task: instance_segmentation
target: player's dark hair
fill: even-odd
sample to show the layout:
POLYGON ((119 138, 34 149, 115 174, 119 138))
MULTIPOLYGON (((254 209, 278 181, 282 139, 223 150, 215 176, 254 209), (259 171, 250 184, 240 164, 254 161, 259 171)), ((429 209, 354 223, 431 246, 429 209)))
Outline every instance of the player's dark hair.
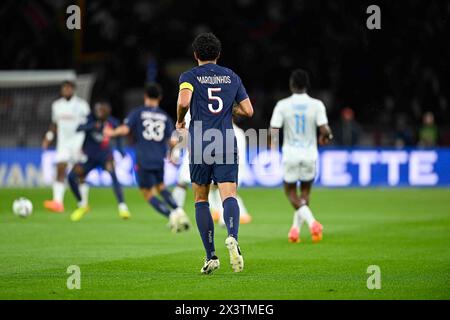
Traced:
POLYGON ((94 105, 94 106, 99 105, 105 106, 106 107, 110 109, 111 111, 111 105, 109 101, 105 99, 100 99, 98 100, 97 100, 95 104, 94 105))
POLYGON ((163 93, 162 87, 157 83, 147 83, 145 87, 145 95, 149 98, 155 99, 159 99, 162 97, 163 93))
POLYGON ((219 57, 221 50, 221 43, 219 39, 212 33, 203 33, 198 35, 195 39, 192 44, 193 50, 200 61, 211 61, 215 60, 219 57))
POLYGON ((300 91, 309 89, 310 84, 308 72, 302 69, 296 69, 292 71, 290 78, 290 87, 292 91, 300 91))
POLYGON ((74 81, 70 80, 66 80, 62 82, 61 87, 63 87, 67 85, 68 85, 75 89, 76 87, 76 83, 74 81))

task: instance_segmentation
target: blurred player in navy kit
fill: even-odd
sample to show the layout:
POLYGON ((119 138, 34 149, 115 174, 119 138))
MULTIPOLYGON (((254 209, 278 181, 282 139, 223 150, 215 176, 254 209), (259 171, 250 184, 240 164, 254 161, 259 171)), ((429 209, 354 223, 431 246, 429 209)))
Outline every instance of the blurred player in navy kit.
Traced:
POLYGON ((123 124, 115 129, 105 128, 104 134, 110 137, 124 136, 131 133, 136 143, 135 147, 136 153, 136 170, 138 183, 144 197, 151 206, 160 213, 169 219, 169 226, 173 232, 177 232, 188 230, 190 226, 189 220, 182 208, 178 207, 170 192, 166 188, 164 184, 164 161, 168 152, 168 145, 171 148, 177 144, 178 140, 172 136, 174 132, 173 122, 164 110, 159 107, 160 102, 162 99, 162 89, 157 83, 147 84, 145 89, 144 100, 144 105, 135 109, 128 115, 123 124), (162 197, 163 201, 156 196, 158 195, 162 197))
MULTIPOLYGON (((109 137, 105 136, 103 133, 104 128, 113 128, 119 126, 119 121, 110 115, 111 111, 110 105, 105 102, 95 103, 94 112, 89 115, 86 124, 80 125, 76 130, 85 133, 85 139, 83 145, 83 152, 87 157, 87 161, 83 163, 77 163, 71 171, 68 178, 70 187, 78 202, 78 209, 73 212, 71 216, 71 221, 79 221, 89 210, 87 192, 83 195, 80 192, 79 184, 84 182, 85 178, 91 170, 100 167, 109 172, 111 176, 114 193, 118 202, 118 208, 120 217, 124 219, 130 218, 130 212, 125 202, 122 189, 115 172, 113 153, 109 137)), ((117 149, 124 155, 120 139, 116 139, 117 149)))
POLYGON ((201 270, 202 274, 208 274, 219 268, 220 264, 215 252, 214 239, 214 224, 210 212, 208 197, 211 182, 217 183, 223 204, 224 218, 228 233, 225 243, 229 251, 231 266, 235 272, 243 271, 244 261, 238 245, 239 208, 236 196, 238 173, 238 161, 236 141, 234 134, 232 120, 233 115, 249 117, 253 116, 253 108, 240 78, 232 70, 216 65, 221 51, 221 43, 217 37, 211 33, 204 33, 197 36, 193 43, 194 57, 198 64, 195 68, 181 74, 179 81, 179 93, 177 105, 177 122, 176 126, 180 133, 185 129, 185 115, 190 110, 191 122, 189 129, 190 174, 194 192, 196 217, 197 224, 206 253, 206 260, 201 270), (220 133, 223 143, 209 154, 215 159, 211 162, 204 155, 210 150, 206 131, 220 133), (232 140, 230 145, 230 135, 232 140))

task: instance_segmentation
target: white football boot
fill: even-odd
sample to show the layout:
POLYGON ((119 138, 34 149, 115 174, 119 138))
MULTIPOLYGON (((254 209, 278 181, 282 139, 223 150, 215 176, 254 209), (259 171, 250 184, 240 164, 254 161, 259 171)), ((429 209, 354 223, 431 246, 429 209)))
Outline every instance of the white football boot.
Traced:
POLYGON ((230 263, 234 272, 239 272, 243 271, 244 265, 244 261, 237 241, 234 237, 230 236, 229 235, 225 241, 225 244, 229 251, 230 257, 230 263))
POLYGON ((205 261, 204 265, 200 270, 202 274, 210 274, 214 271, 220 268, 220 262, 217 256, 214 256, 210 259, 205 261))

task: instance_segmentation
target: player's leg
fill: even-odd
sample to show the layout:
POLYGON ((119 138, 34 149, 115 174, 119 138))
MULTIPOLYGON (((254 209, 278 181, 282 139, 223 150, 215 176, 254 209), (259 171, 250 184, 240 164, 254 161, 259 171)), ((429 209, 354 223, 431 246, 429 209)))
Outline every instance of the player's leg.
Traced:
POLYGON ((210 209, 208 200, 208 196, 210 188, 212 169, 210 165, 200 164, 190 164, 190 173, 194 195, 195 209, 195 216, 198 229, 206 254, 205 263, 201 269, 201 273, 208 274, 219 268, 220 264, 219 260, 215 253, 214 234, 214 223, 210 213, 210 209))
POLYGON ((189 219, 184 211, 181 206, 180 208, 174 199, 171 193, 167 190, 163 181, 164 171, 161 171, 158 176, 158 181, 157 190, 158 192, 164 200, 167 205, 172 209, 171 215, 174 215, 173 219, 177 221, 173 224, 177 226, 178 231, 188 230, 191 225, 189 219))
POLYGON ((239 206, 240 212, 240 223, 243 224, 247 224, 251 222, 252 220, 252 218, 247 209, 242 198, 241 198, 239 194, 238 194, 236 198, 239 206))
POLYGON ((86 177, 84 176, 79 178, 79 189, 81 197, 81 202, 86 206, 88 206, 89 202, 89 185, 86 181, 86 177))
POLYGON ((157 193, 157 189, 154 186, 142 185, 141 184, 140 189, 142 194, 145 200, 158 212, 162 215, 169 219, 171 211, 166 205, 164 205, 166 204, 156 197, 157 193))
POLYGON ((189 157, 187 153, 183 158, 183 160, 181 166, 179 170, 179 175, 178 179, 177 184, 173 190, 172 195, 174 199, 178 206, 179 207, 183 208, 185 204, 186 195, 187 191, 187 188, 191 181, 190 182, 189 163, 189 157))
POLYGON ((63 202, 64 202, 65 186, 65 177, 68 163, 65 161, 59 161, 57 157, 56 173, 56 177, 52 187, 53 191, 53 200, 48 200, 44 202, 44 207, 49 210, 60 213, 64 211, 64 207, 63 202))
POLYGON ((300 235, 301 227, 304 221, 300 216, 298 210, 300 207, 300 198, 298 193, 298 189, 297 185, 300 178, 300 162, 291 162, 287 161, 283 163, 283 168, 284 190, 287 197, 290 203, 295 210, 293 217, 293 222, 290 229, 288 234, 288 238, 289 242, 294 243, 300 243, 300 235))
POLYGON ((219 191, 217 186, 216 185, 212 185, 210 189, 209 196, 208 198, 210 206, 212 217, 214 222, 219 222, 221 226, 225 226, 225 224, 223 218, 223 209, 219 191))
POLYGON ((174 210, 178 208, 179 207, 172 195, 166 188, 165 184, 162 182, 157 185, 157 190, 165 202, 170 208, 174 210))
POLYGON ((164 167, 159 170, 155 170, 154 175, 156 181, 156 185, 157 191, 161 196, 166 204, 171 210, 169 218, 169 225, 172 231, 176 232, 187 231, 190 227, 190 223, 189 219, 183 209, 179 207, 177 203, 170 192, 166 188, 164 182, 164 167))
POLYGON ((178 232, 178 226, 176 223, 175 215, 172 214, 173 212, 166 204, 157 197, 158 191, 157 186, 160 182, 154 170, 139 169, 136 173, 139 186, 145 200, 159 213, 169 219, 169 225, 170 229, 174 232, 178 232))
POLYGON ((322 240, 322 232, 323 228, 321 224, 315 219, 313 214, 309 206, 310 198, 311 191, 315 175, 316 167, 315 161, 302 161, 300 165, 300 179, 301 183, 300 190, 300 208, 298 209, 298 213, 301 218, 305 220, 309 227, 311 234, 313 242, 317 242, 322 240))
POLYGON ((88 204, 82 196, 79 188, 80 180, 84 181, 85 176, 95 167, 95 163, 89 161, 83 164, 77 164, 73 167, 68 176, 68 180, 71 190, 75 197, 78 202, 78 208, 71 214, 70 219, 75 222, 81 220, 85 214, 90 210, 88 204))
POLYGON ((214 234, 214 223, 210 213, 210 210, 208 201, 208 197, 210 186, 209 184, 202 184, 192 183, 195 202, 196 222, 204 247, 206 254, 206 259, 204 265, 201 270, 201 273, 208 274, 219 268, 220 264, 219 260, 215 253, 214 234))
POLYGON ((167 218, 169 218, 171 210, 160 200, 156 197, 157 192, 156 188, 152 186, 150 187, 143 186, 141 185, 140 189, 143 196, 146 201, 159 213, 167 218))
POLYGON ((157 197, 158 191, 155 186, 149 186, 141 185, 140 189, 142 193, 145 200, 159 213, 170 220, 168 226, 172 232, 179 232, 177 222, 175 218, 174 212, 169 209, 166 204, 157 197))
POLYGON ((124 198, 122 186, 118 180, 115 170, 114 161, 111 159, 109 159, 105 161, 104 165, 104 169, 110 174, 112 181, 112 185, 114 193, 118 203, 118 207, 119 215, 122 219, 129 219, 131 216, 131 214, 126 203, 124 198))
POLYGON ((298 210, 299 216, 308 224, 311 234, 313 242, 318 242, 322 240, 322 234, 323 228, 321 224, 316 220, 309 206, 309 200, 313 181, 302 181, 300 189, 301 190, 300 199, 300 207, 298 210))
POLYGON ((284 190, 287 197, 289 201, 296 211, 295 212, 293 217, 293 221, 292 225, 288 234, 288 238, 289 242, 296 243, 300 243, 300 231, 303 221, 297 211, 300 207, 300 198, 297 191, 297 182, 289 183, 285 181, 284 184, 284 190))
POLYGON ((213 175, 213 179, 217 182, 223 205, 223 214, 228 233, 228 236, 225 241, 226 247, 228 248, 230 256, 230 263, 234 272, 241 272, 244 267, 244 261, 238 242, 238 238, 240 218, 240 212, 238 203, 236 198, 237 194, 237 185, 238 169, 237 158, 235 164, 223 164, 214 166, 213 175))
MULTIPOLYGON (((225 221, 223 215, 223 210, 222 203, 219 190, 218 190, 217 186, 212 185, 209 195, 209 201, 211 208, 211 212, 214 222, 218 222, 221 227, 225 227, 225 221)), ((236 195, 236 199, 238 203, 240 214, 240 224, 247 224, 251 222, 252 218, 249 213, 244 203, 242 198, 238 195, 236 195)))
POLYGON ((232 182, 225 182, 223 183, 218 183, 218 187, 222 201, 223 211, 224 220, 228 231, 228 236, 231 236, 238 240, 239 222, 240 212, 238 203, 236 197, 236 183, 232 182))
POLYGON ((184 207, 185 203, 186 196, 187 190, 188 185, 183 183, 177 182, 177 183, 172 192, 172 196, 179 207, 184 207))
POLYGON ((82 201, 82 197, 79 188, 79 182, 81 178, 84 178, 84 171, 81 164, 75 164, 71 171, 69 172, 68 177, 68 182, 71 190, 76 199, 79 207, 82 201))

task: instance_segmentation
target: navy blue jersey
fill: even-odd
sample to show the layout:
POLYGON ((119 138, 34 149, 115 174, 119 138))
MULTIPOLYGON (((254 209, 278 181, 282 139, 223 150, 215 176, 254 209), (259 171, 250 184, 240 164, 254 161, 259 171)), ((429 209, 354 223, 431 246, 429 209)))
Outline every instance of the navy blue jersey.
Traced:
MULTIPOLYGON (((98 120, 92 112, 88 117, 86 123, 78 127, 77 131, 85 131, 85 139, 83 145, 83 151, 89 158, 94 159, 101 159, 112 158, 112 153, 111 138, 103 136, 103 131, 104 127, 108 126, 112 128, 116 128, 120 123, 118 120, 111 116, 105 121, 98 120)), ((116 139, 118 149, 122 152, 121 143, 120 144, 121 138, 116 139)))
POLYGON ((136 156, 138 167, 149 170, 156 170, 164 167, 164 159, 167 153, 168 143, 174 129, 173 123, 167 113, 158 107, 152 107, 142 106, 133 110, 127 117, 124 122, 130 129, 133 136, 136 142, 136 156))
POLYGON ((232 123, 232 117, 233 107, 235 103, 239 103, 248 98, 246 91, 239 76, 229 69, 213 63, 209 63, 194 68, 182 74, 179 80, 180 90, 185 89, 190 89, 193 93, 190 108, 191 121, 189 126, 190 136, 191 162, 193 159, 192 153, 200 154, 200 150, 196 150, 196 146, 199 146, 198 141, 202 141, 202 152, 210 142, 204 140, 205 131, 209 129, 215 129, 220 130, 223 138, 223 149, 212 151, 218 154, 238 153, 232 123), (229 138, 231 134, 231 149, 230 143, 225 137, 229 138), (201 130, 199 125, 201 122, 201 130))

